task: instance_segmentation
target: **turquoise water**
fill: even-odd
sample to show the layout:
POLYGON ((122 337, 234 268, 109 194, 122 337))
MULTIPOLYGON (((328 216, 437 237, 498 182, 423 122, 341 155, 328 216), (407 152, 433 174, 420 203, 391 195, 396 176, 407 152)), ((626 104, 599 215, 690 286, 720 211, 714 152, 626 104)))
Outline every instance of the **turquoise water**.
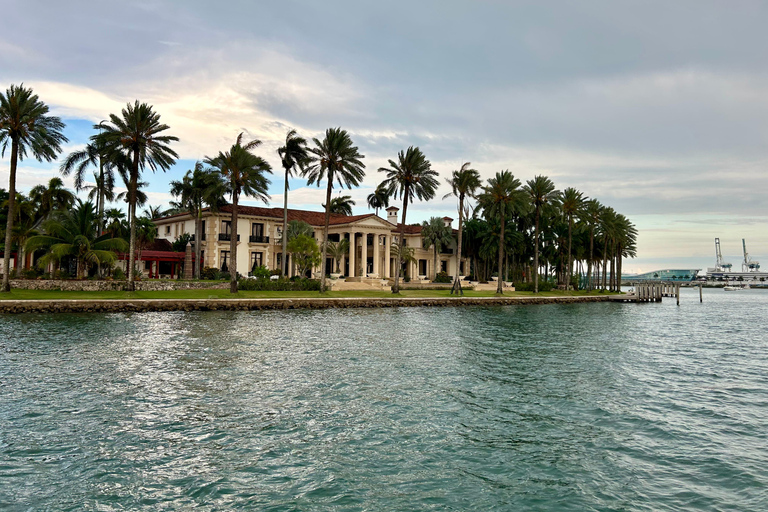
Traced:
POLYGON ((405 510, 768 510, 768 357, 764 321, 768 316, 768 291, 727 292, 705 289, 704 304, 698 304, 698 293, 685 290, 680 308, 671 301, 642 305, 600 304, 503 307, 267 312, 225 312, 0 316, 0 510, 405 510))

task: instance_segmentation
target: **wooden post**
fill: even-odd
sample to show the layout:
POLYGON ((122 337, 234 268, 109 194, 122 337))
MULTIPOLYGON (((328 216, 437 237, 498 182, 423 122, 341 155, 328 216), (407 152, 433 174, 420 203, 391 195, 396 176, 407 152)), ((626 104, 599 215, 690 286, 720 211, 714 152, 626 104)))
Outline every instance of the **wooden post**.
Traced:
POLYGON ((679 307, 680 301, 680 285, 678 284, 677 283, 675 291, 677 304, 679 307))
POLYGON ((699 286, 700 298, 700 303, 704 302, 703 301, 702 285, 701 282, 699 286))

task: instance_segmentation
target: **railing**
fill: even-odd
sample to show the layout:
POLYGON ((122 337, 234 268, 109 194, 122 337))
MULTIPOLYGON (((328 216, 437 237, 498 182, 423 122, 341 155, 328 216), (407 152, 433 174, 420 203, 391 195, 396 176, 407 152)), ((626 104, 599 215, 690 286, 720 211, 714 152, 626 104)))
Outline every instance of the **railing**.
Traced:
POLYGON ((451 248, 442 248, 440 252, 442 254, 454 254, 454 250, 451 248))
POLYGON ((252 243, 269 243, 269 238, 268 236, 256 235, 251 235, 249 238, 249 242, 252 243))
MULTIPOLYGON (((231 241, 231 234, 227 233, 220 233, 218 236, 218 240, 221 241, 231 241)), ((238 243, 240 240, 240 236, 238 233, 237 239, 238 243)))
MULTIPOLYGON (((206 235, 204 232, 201 236, 201 241, 206 241, 206 235)), ((193 234, 192 233, 190 241, 194 242, 195 240, 195 235, 193 234)))

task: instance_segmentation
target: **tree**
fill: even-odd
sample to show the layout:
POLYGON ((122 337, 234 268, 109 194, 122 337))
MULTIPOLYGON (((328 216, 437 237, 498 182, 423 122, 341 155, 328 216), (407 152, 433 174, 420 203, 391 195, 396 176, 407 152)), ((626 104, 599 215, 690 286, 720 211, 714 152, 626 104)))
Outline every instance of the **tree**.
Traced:
POLYGON ((424 249, 433 248, 434 256, 434 262, 431 280, 434 281, 437 275, 438 255, 442 248, 449 245, 452 241, 452 233, 450 228, 445 225, 445 221, 438 217, 433 217, 422 223, 422 244, 424 249))
POLYGON ((570 289, 572 277, 572 234, 574 217, 580 215, 583 209, 585 198, 581 192, 572 187, 567 187, 561 194, 559 199, 561 208, 563 213, 567 218, 568 224, 568 238, 566 284, 566 290, 570 289))
POLYGON ((105 227, 104 232, 108 234, 112 238, 123 237, 128 234, 124 228, 124 223, 126 216, 124 212, 116 208, 112 208, 105 211, 105 227))
POLYGON ((164 217, 165 213, 161 206, 156 206, 148 205, 146 209, 144 210, 143 215, 148 218, 152 220, 154 219, 164 217))
POLYGON ((325 180, 327 184, 325 207, 325 217, 322 248, 321 294, 326 292, 325 262, 327 257, 327 245, 331 208, 331 194, 335 181, 341 187, 351 188, 359 185, 364 176, 364 165, 361 161, 364 157, 353 143, 348 133, 340 128, 330 128, 326 130, 325 138, 321 141, 313 137, 315 147, 309 150, 312 156, 304 174, 307 178, 309 186, 316 182, 319 187, 321 181, 325 180))
POLYGON ((52 263, 57 263, 67 256, 75 257, 77 263, 77 278, 82 280, 91 265, 115 262, 117 257, 114 251, 125 251, 128 245, 122 238, 112 238, 106 234, 99 236, 97 232, 97 214, 93 204, 77 200, 77 204, 73 209, 58 211, 48 220, 43 223, 44 234, 33 236, 25 243, 27 251, 45 250, 48 252, 38 260, 38 264, 42 266, 52 263))
POLYGON ((595 230, 598 225, 600 218, 600 212, 603 207, 599 201, 595 199, 590 199, 585 203, 584 214, 589 231, 589 254, 587 262, 587 289, 591 291, 593 289, 592 280, 592 271, 594 260, 594 240, 595 230))
POLYGON ((415 251, 412 247, 402 246, 398 243, 393 243, 391 246, 391 256, 396 259, 399 263, 398 267, 401 267, 406 264, 415 263, 416 261, 415 255, 415 251))
MULTIPOLYGON (((335 197, 331 200, 330 211, 333 214, 338 214, 348 216, 352 216, 352 207, 356 204, 349 195, 335 197)), ((321 205, 325 208, 325 204, 321 205)))
POLYGON ((111 160, 118 160, 123 156, 131 160, 128 179, 128 202, 129 206, 128 217, 130 229, 128 282, 127 287, 129 291, 135 291, 134 275, 136 244, 136 208, 138 184, 141 172, 148 167, 154 172, 158 170, 167 171, 178 157, 177 153, 169 147, 171 142, 178 141, 178 137, 161 134, 170 128, 160 122, 160 115, 155 112, 151 106, 136 100, 134 104, 127 104, 119 116, 110 113, 110 121, 101 123, 93 128, 101 128, 101 132, 91 138, 97 148, 103 148, 104 154, 111 160))
MULTIPOLYGON (((289 179, 297 169, 302 173, 309 160, 306 139, 298 136, 296 130, 291 129, 287 134, 285 144, 277 150, 285 173, 284 196, 283 221, 282 233, 286 233, 288 226, 288 201, 289 179)), ((282 238, 282 255, 287 254, 287 239, 284 235, 282 238)), ((287 264, 287 258, 283 257, 282 266, 282 273, 285 277, 288 271, 287 264)))
MULTIPOLYGON (((384 172, 387 176, 383 183, 386 187, 390 196, 397 194, 403 201, 403 215, 400 226, 399 239, 400 249, 397 254, 403 254, 404 241, 404 232, 408 204, 412 202, 414 197, 422 201, 433 199, 438 185, 437 177, 438 173, 431 169, 431 164, 418 147, 411 146, 405 151, 399 151, 397 162, 389 160, 389 168, 379 168, 379 172, 384 172)), ((393 293, 399 293, 400 264, 395 267, 395 283, 393 287, 393 293)))
POLYGON ((367 203, 368 207, 374 209, 377 216, 380 208, 387 208, 389 205, 389 199, 390 197, 386 186, 379 184, 373 193, 369 194, 367 197, 367 203))
POLYGON ((321 259, 320 252, 315 239, 304 234, 300 234, 288 242, 287 249, 291 253, 298 270, 298 274, 303 277, 309 271, 321 263, 321 259))
POLYGON ((471 163, 466 161, 459 170, 453 171, 451 178, 446 180, 451 187, 452 192, 444 196, 444 199, 452 195, 458 197, 458 230, 456 260, 456 274, 451 293, 463 294, 460 281, 460 265, 462 254, 463 219, 464 215, 465 200, 469 197, 474 197, 476 191, 481 185, 481 180, 478 171, 469 168, 471 163))
POLYGON ((32 188, 29 195, 31 201, 37 205, 38 211, 38 218, 42 220, 48 217, 53 211, 70 209, 75 202, 75 195, 65 187, 63 182, 58 176, 50 179, 48 185, 38 185, 32 188))
POLYGON ((534 293, 538 293, 539 267, 539 253, 540 241, 539 236, 540 232, 539 225, 542 206, 550 202, 557 197, 557 193, 554 184, 548 177, 539 175, 530 180, 528 180, 524 189, 527 194, 534 208, 535 214, 534 260, 534 293))
POLYGON ((186 208, 195 220, 195 241, 194 245, 195 257, 195 278, 200 280, 201 262, 202 220, 202 211, 207 204, 212 210, 217 210, 219 205, 223 203, 226 186, 220 173, 205 169, 202 162, 197 161, 193 170, 188 170, 182 180, 171 182, 171 194, 179 198, 179 206, 186 208))
POLYGON ((28 88, 22 86, 11 85, 4 94, 0 93, 0 156, 4 157, 9 141, 11 146, 8 198, 8 212, 6 226, 4 252, 3 278, 0 292, 10 292, 10 259, 13 228, 13 216, 16 193, 16 175, 18 162, 26 157, 29 151, 37 161, 53 161, 61 151, 61 144, 69 141, 62 133, 65 125, 58 117, 47 115, 50 109, 28 88))
POLYGON ((231 209, 232 207, 230 250, 230 266, 231 270, 230 293, 237 293, 238 289, 237 270, 237 228, 239 199, 241 194, 261 200, 266 203, 269 201, 268 188, 270 181, 264 174, 272 172, 271 167, 264 159, 251 152, 262 143, 257 138, 242 146, 243 133, 239 133, 235 143, 228 152, 221 152, 215 157, 206 157, 204 162, 218 171, 227 183, 227 190, 231 195, 231 209))
POLYGON ((334 260, 336 264, 336 273, 341 273, 340 266, 341 259, 349 252, 349 240, 345 238, 341 238, 339 242, 328 242, 328 253, 334 260))
POLYGON ((497 294, 503 294, 503 273, 505 222, 522 200, 520 186, 521 182, 508 171, 496 172, 494 177, 489 179, 487 185, 482 188, 482 192, 478 196, 478 204, 482 209, 486 219, 495 218, 499 219, 500 225, 498 256, 497 294))
POLYGON ((157 236, 157 228, 151 217, 144 215, 146 216, 139 217, 134 220, 135 224, 136 241, 136 245, 138 249, 138 256, 139 264, 141 264, 141 255, 143 250, 154 242, 157 236))

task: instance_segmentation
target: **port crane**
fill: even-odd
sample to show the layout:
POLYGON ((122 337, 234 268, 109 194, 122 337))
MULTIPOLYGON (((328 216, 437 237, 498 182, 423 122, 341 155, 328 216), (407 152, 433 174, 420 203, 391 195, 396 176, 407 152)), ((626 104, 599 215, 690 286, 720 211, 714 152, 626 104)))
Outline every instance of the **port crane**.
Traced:
POLYGON ((744 259, 742 263, 742 272, 754 272, 759 271, 760 267, 759 262, 755 261, 750 258, 746 249, 745 239, 742 239, 744 259))
POLYGON ((719 238, 715 238, 716 256, 716 271, 720 272, 725 271, 729 271, 733 268, 731 263, 725 263, 723 260, 719 238))

